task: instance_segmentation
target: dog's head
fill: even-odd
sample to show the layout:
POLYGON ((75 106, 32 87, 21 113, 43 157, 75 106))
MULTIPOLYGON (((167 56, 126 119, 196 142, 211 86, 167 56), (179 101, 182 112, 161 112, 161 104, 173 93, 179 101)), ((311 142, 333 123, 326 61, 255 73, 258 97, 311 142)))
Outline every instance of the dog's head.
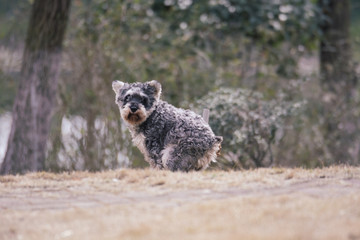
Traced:
POLYGON ((128 123, 132 125, 138 125, 144 122, 150 114, 151 114, 160 98, 161 92, 161 87, 160 83, 154 80, 148 82, 142 83, 134 83, 130 84, 119 81, 113 81, 112 87, 116 95, 115 102, 119 107, 122 118, 128 123))

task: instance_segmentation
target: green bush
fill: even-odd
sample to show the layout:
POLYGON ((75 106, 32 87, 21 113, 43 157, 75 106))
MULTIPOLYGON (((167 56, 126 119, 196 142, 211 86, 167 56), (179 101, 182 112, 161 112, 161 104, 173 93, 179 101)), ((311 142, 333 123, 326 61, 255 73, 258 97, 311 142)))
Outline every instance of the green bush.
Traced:
POLYGON ((211 114, 209 123, 216 135, 220 135, 224 138, 222 146, 223 148, 223 156, 219 161, 222 167, 235 167, 239 168, 260 167, 271 165, 273 161, 272 151, 271 148, 275 141, 276 134, 279 129, 285 127, 285 119, 298 113, 302 108, 305 102, 287 102, 281 99, 277 100, 266 101, 262 95, 258 92, 242 89, 231 89, 223 88, 215 92, 209 94, 198 101, 198 106, 204 108, 208 108, 211 114))

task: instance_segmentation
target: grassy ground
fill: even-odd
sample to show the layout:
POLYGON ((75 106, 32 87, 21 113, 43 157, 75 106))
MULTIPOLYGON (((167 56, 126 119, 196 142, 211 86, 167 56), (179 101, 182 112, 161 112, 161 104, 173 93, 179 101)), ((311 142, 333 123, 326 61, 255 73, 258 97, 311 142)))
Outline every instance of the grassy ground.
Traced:
POLYGON ((0 239, 350 239, 360 239, 360 168, 338 167, 312 170, 272 168, 235 172, 212 171, 185 173, 175 173, 164 171, 126 169, 99 173, 76 172, 59 174, 41 173, 34 173, 23 176, 0 176, 0 239))

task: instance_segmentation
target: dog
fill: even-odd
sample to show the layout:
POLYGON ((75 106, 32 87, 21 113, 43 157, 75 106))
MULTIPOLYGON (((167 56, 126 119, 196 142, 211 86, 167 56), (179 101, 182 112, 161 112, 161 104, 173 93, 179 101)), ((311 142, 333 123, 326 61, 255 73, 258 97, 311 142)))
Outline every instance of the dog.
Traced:
POLYGON ((116 96, 115 101, 119 108, 121 117, 125 122, 131 133, 133 142, 140 150, 151 167, 157 169, 164 169, 174 171, 181 171, 202 170, 207 168, 211 161, 215 161, 217 155, 221 147, 222 137, 216 136, 215 135, 208 124, 201 116, 191 111, 178 108, 160 99, 162 88, 160 83, 155 80, 143 83, 126 83, 119 81, 113 81, 112 86, 116 96))

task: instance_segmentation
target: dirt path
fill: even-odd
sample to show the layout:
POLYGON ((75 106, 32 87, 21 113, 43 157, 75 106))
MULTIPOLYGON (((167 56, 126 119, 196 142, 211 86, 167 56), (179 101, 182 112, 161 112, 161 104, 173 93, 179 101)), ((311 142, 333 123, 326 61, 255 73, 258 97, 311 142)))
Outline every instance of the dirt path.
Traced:
POLYGON ((0 239, 356 239, 360 239, 360 168, 333 167, 325 169, 312 170, 294 169, 262 169, 239 172, 212 171, 189 174, 147 170, 122 170, 91 174, 83 172, 58 174, 40 173, 21 176, 0 176, 0 239))
POLYGON ((29 188, 24 188, 19 191, 13 193, 11 188, 7 193, 3 193, 0 198, 0 205, 1 209, 24 210, 68 209, 78 207, 83 208, 114 204, 155 203, 165 205, 170 202, 199 202, 209 200, 213 200, 240 197, 259 197, 298 194, 311 197, 319 198, 340 197, 344 195, 357 194, 360 192, 360 179, 347 179, 337 183, 326 181, 309 181, 301 182, 285 186, 269 187, 259 187, 252 189, 231 188, 223 190, 200 189, 196 190, 182 190, 157 194, 153 192, 135 192, 116 194, 92 190, 87 194, 79 194, 78 189, 67 190, 54 188, 35 189, 29 188))

